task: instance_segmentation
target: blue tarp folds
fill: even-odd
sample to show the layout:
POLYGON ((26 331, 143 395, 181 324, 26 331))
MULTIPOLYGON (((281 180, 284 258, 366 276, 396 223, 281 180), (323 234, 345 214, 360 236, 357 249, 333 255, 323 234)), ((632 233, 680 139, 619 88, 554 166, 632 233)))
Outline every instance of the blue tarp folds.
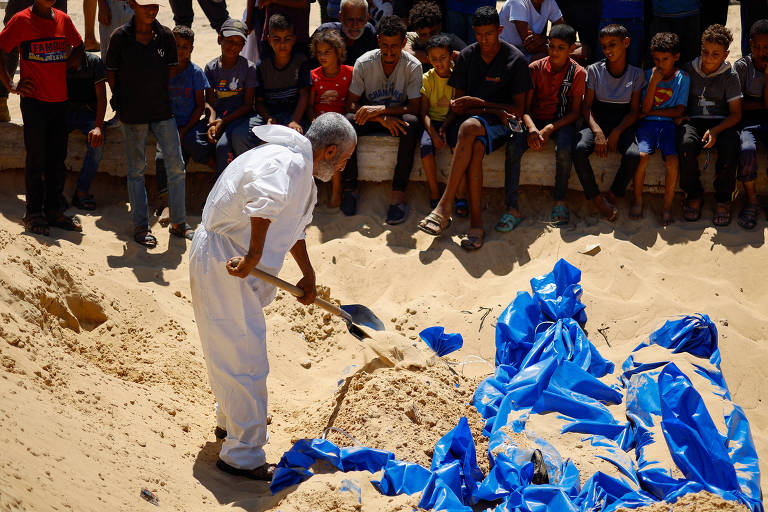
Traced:
MULTIPOLYGON (((550 273, 531 280, 532 293, 520 292, 496 321, 496 371, 476 388, 472 403, 485 421, 484 435, 489 436, 490 473, 484 476, 477 465, 475 444, 466 417, 436 443, 430 469, 395 459, 392 453, 366 448, 340 448, 325 440, 301 440, 282 457, 271 487, 273 492, 310 478, 312 464, 322 460, 342 471, 360 470, 383 471, 381 479, 372 483, 385 495, 422 493, 419 505, 423 509, 469 512, 479 500, 497 512, 612 512, 620 507, 635 508, 662 500, 673 501, 685 494, 705 490, 745 504, 754 512, 762 512, 758 459, 744 411, 732 401, 719 365, 721 357, 717 344, 717 330, 706 314, 691 315, 667 322, 634 350, 623 364, 620 378, 611 386, 600 380, 614 371, 614 363, 603 358, 582 328, 587 319, 580 283, 581 271, 561 259, 550 273), (619 477, 596 472, 581 487, 578 468, 543 439, 536 439, 548 473, 549 484, 533 485, 532 449, 517 446, 509 432, 523 432, 531 415, 549 413, 563 425, 561 431, 585 434, 582 440, 597 448, 597 456, 617 467, 619 477), (647 458, 648 446, 664 442, 673 463, 685 477, 677 480, 661 462, 647 458), (691 380, 694 374, 712 385, 706 390, 723 406, 716 411, 708 410, 704 399, 691 380), (608 407, 620 405, 624 411, 618 419, 608 407), (683 356, 688 374, 674 361, 683 356), (656 347, 656 357, 648 358, 649 347, 656 347), (723 414, 722 421, 714 421, 712 414, 723 414), (659 360, 658 346, 666 355, 659 360)), ((421 332, 422 339, 440 356, 462 347, 462 337, 434 326, 421 332)))

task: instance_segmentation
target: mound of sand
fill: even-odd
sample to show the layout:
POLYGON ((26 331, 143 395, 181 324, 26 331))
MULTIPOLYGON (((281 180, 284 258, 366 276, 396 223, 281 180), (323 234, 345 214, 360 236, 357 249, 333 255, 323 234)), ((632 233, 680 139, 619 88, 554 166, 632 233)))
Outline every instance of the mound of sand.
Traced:
MULTIPOLYGON (((704 491, 697 493, 683 496, 674 503, 661 502, 649 506, 632 509, 632 512, 748 512, 749 509, 745 506, 736 502, 731 501, 727 501, 720 497, 704 491)), ((620 508, 617 512, 630 512, 630 509, 620 508)))

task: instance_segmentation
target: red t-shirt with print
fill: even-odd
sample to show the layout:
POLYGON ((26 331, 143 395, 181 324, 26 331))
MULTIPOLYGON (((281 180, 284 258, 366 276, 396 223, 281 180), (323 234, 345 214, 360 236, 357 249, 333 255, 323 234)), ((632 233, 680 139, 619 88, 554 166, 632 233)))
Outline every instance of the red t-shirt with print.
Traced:
POLYGON ((311 71, 312 87, 314 94, 314 114, 318 115, 329 112, 335 112, 343 114, 346 112, 346 101, 349 87, 352 77, 353 67, 346 65, 341 65, 339 73, 334 78, 329 78, 323 73, 322 66, 311 71))
POLYGON ((0 51, 9 52, 18 47, 20 55, 20 73, 22 79, 31 79, 35 89, 29 97, 48 102, 60 102, 67 101, 66 64, 71 48, 82 44, 82 39, 68 15, 56 9, 52 9, 54 15, 53 19, 44 18, 33 13, 31 7, 14 15, 0 34, 0 51))
MULTIPOLYGON (((557 111, 559 91, 568 69, 568 65, 555 74, 552 70, 549 56, 530 63, 529 68, 534 87, 533 98, 531 104, 531 117, 543 121, 552 121, 557 111)), ((575 74, 568 95, 569 102, 576 98, 584 95, 586 87, 586 70, 571 59, 569 60, 576 65, 575 74)))

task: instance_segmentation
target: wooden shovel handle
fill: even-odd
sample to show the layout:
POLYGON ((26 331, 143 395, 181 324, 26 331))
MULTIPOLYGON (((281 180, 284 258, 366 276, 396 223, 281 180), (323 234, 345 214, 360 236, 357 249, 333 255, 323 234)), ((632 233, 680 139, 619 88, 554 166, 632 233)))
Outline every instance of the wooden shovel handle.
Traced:
MULTIPOLYGON (((251 272, 251 274, 292 294, 296 297, 303 297, 304 293, 304 290, 281 279, 257 268, 254 268, 251 272)), ((351 322, 351 316, 337 306, 326 301, 319 297, 316 297, 314 303, 323 309, 334 315, 342 317, 346 321, 351 322)))

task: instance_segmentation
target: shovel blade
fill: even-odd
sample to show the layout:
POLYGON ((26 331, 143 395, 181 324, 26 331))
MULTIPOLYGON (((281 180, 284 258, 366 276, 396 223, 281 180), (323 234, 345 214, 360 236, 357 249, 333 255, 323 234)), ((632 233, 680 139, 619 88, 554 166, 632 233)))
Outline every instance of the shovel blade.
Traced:
MULTIPOLYGON (((351 317, 353 324, 358 324, 380 332, 386 329, 381 320, 368 308, 359 304, 352 304, 350 305, 342 305, 339 307, 351 317)), ((352 328, 350 325, 350 332, 352 332, 352 328)))

